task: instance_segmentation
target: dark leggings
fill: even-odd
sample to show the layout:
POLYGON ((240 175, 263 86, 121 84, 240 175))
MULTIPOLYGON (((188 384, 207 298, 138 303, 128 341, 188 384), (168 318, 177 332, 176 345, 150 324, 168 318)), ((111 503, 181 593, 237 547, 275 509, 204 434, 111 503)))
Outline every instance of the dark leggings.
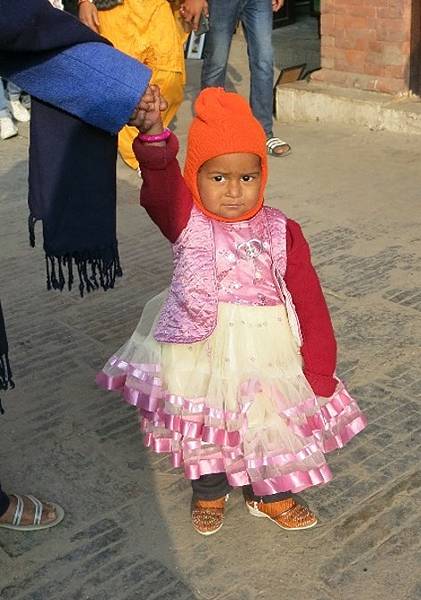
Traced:
MULTIPOLYGON (((232 489, 227 480, 225 473, 217 473, 215 474, 205 475, 197 479, 191 481, 193 492, 193 500, 214 500, 222 497, 229 493, 232 489)), ((267 503, 276 501, 291 497, 291 492, 280 492, 272 495, 264 496, 257 496, 253 493, 252 486, 249 485, 242 488, 243 493, 245 500, 260 501, 267 503)))
POLYGON ((0 483, 0 516, 2 516, 7 510, 9 506, 10 502, 9 498, 3 491, 0 483))

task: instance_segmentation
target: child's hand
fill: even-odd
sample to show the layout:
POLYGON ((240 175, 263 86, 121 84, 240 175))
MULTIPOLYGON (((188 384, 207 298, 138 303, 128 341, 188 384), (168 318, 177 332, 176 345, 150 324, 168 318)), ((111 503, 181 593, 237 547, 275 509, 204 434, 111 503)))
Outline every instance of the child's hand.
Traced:
POLYGON ((161 96, 159 87, 155 85, 148 86, 137 107, 135 112, 128 124, 135 126, 143 133, 148 133, 153 134, 162 132, 163 128, 161 112, 166 110, 168 106, 167 101, 161 96))

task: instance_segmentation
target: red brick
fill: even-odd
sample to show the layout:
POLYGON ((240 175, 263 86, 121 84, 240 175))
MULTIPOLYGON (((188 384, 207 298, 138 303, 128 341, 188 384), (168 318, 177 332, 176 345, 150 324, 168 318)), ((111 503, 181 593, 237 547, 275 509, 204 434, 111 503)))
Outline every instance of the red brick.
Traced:
POLYGON ((388 77, 383 77, 378 80, 375 89, 376 91, 395 94, 399 92, 406 91, 407 87, 406 84, 399 79, 388 77))
POLYGON ((383 58, 385 65, 400 65, 405 64, 408 60, 408 56, 403 53, 401 49, 401 44, 386 44, 384 48, 383 54, 383 58))
POLYGON ((383 67, 381 65, 370 63, 366 63, 364 67, 364 74, 377 77, 381 77, 381 76, 385 75, 385 71, 383 67))
POLYGON ((321 55, 323 56, 327 56, 332 57, 330 56, 335 56, 337 52, 337 50, 335 47, 331 46, 324 46, 321 50, 321 55))
POLYGON ((369 49, 369 44, 371 41, 376 42, 376 33, 374 30, 362 31, 349 31, 345 30, 338 33, 335 37, 335 46, 339 48, 353 49, 360 50, 369 49))
POLYGON ((345 25, 346 19, 344 15, 342 14, 338 14, 334 15, 334 20, 336 32, 339 33, 345 31, 345 25))
POLYGON ((322 42, 323 44, 323 37, 326 35, 334 35, 336 30, 335 15, 325 14, 321 16, 321 24, 322 42))
POLYGON ((335 45, 335 36, 331 36, 325 35, 323 38, 322 42, 322 46, 323 48, 328 47, 334 47, 335 45))
POLYGON ((312 81, 317 81, 329 83, 336 85, 346 85, 347 80, 349 76, 345 73, 334 70, 321 69, 313 73, 311 77, 312 81))
POLYGON ((352 50, 347 50, 345 51, 345 55, 346 59, 350 65, 364 65, 366 58, 366 53, 362 51, 351 49, 352 50))
POLYGON ((408 63, 399 66, 393 65, 388 65, 384 67, 384 74, 386 77, 390 77, 398 79, 405 80, 408 78, 409 72, 408 74, 409 68, 408 63))
POLYGON ((324 15, 328 14, 332 12, 335 12, 336 9, 335 4, 335 0, 321 0, 321 14, 324 15))
POLYGON ((367 54, 366 52, 366 59, 367 63, 369 63, 373 65, 384 66, 385 62, 384 60, 383 53, 372 52, 368 52, 367 54))
MULTIPOLYGON (((335 6, 339 7, 343 10, 348 7, 353 5, 357 5, 357 6, 361 5, 361 0, 335 0, 335 6)), ((373 4, 373 3, 377 0, 369 1, 373 4)), ((376 1, 384 1, 382 0, 378 0, 376 1)))
POLYGON ((374 18, 376 17, 376 8, 371 6, 365 5, 348 5, 344 12, 349 16, 355 17, 374 18))
POLYGON ((376 52, 380 53, 383 52, 384 47, 384 43, 383 42, 375 41, 370 41, 368 46, 370 51, 372 52, 376 52))
POLYGON ((402 42, 410 40, 411 34, 410 28, 406 28, 404 23, 400 20, 388 19, 378 19, 376 24, 377 38, 378 41, 395 42, 402 42))
POLYGON ((322 68, 329 69, 333 69, 335 65, 335 61, 334 58, 327 57, 323 56, 321 59, 321 64, 322 68))
POLYGON ((401 5, 401 6, 383 8, 379 6, 376 10, 375 8, 376 16, 379 18, 402 18, 403 16, 405 11, 405 7, 401 5))
POLYGON ((352 30, 355 29, 361 29, 365 30, 370 27, 370 19, 365 17, 360 17, 346 16, 344 17, 345 23, 345 27, 346 27, 352 30))

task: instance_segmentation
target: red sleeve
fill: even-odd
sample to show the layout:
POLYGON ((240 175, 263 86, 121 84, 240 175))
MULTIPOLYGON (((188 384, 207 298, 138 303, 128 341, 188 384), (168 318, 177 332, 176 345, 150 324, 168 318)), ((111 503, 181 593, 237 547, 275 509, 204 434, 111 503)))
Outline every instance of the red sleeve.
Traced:
POLYGON ((328 397, 334 393, 337 382, 334 376, 336 365, 336 341, 327 305, 320 284, 318 277, 311 263, 310 250, 299 225, 291 220, 287 221, 287 266, 285 276, 285 283, 292 297, 300 323, 303 339, 301 350, 304 366, 304 373, 316 395, 328 397))
POLYGON ((143 181, 140 193, 140 203, 146 210, 151 218, 170 242, 175 242, 187 224, 193 203, 191 194, 185 183, 176 157, 179 148, 178 141, 175 135, 171 134, 164 146, 156 146, 143 143, 138 137, 134 140, 133 149, 140 166, 143 181))

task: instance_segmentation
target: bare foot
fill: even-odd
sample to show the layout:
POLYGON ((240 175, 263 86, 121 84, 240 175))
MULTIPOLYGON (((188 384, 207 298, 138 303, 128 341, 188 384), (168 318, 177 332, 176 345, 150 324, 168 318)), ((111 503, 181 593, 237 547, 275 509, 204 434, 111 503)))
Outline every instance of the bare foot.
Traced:
MULTIPOLYGON (((35 505, 26 495, 21 495, 24 504, 22 516, 20 523, 21 526, 34 524, 35 505)), ((58 516, 55 509, 52 505, 43 502, 43 507, 40 525, 43 525, 54 522, 58 516)), ((17 503, 17 498, 12 493, 10 496, 10 504, 7 510, 0 518, 0 523, 13 524, 13 519, 15 514, 17 503)))

